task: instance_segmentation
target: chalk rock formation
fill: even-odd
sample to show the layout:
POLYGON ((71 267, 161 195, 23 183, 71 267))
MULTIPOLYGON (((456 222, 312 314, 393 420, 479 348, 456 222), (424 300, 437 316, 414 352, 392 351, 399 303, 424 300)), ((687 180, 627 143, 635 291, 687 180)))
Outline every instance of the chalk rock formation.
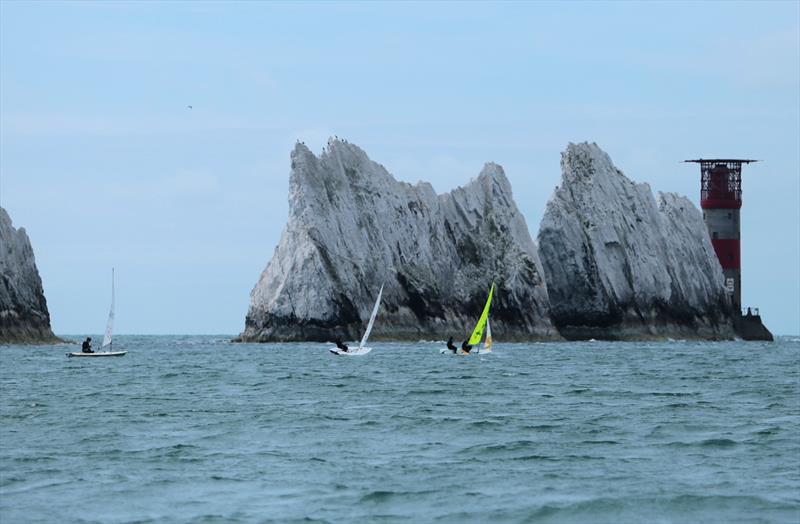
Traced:
POLYGON ((385 285, 381 309, 373 331, 373 338, 441 339, 452 335, 460 340, 468 336, 481 311, 492 281, 497 283, 491 318, 494 337, 504 339, 558 338, 549 318, 547 292, 536 247, 513 200, 510 185, 500 165, 487 163, 476 180, 449 193, 437 195, 430 184, 422 182, 413 185, 395 180, 384 167, 370 160, 360 148, 340 140, 331 140, 319 158, 299 143, 291 154, 290 203, 289 219, 275 253, 252 292, 245 329, 239 338, 244 341, 332 341, 338 336, 355 341, 363 331, 380 285, 385 285))
POLYGON ((40 277, 36 268, 33 251, 28 236, 23 228, 15 229, 7 212, 0 207, 0 343, 27 343, 58 342, 51 330, 49 315, 40 277))
POLYGON ((562 181, 548 203, 537 238, 550 298, 552 318, 563 336, 570 339, 600 338, 619 339, 672 337, 689 338, 733 338, 731 305, 724 288, 724 277, 700 213, 688 199, 671 193, 660 194, 658 205, 648 184, 635 184, 613 165, 609 156, 595 144, 569 144, 562 156, 562 181))

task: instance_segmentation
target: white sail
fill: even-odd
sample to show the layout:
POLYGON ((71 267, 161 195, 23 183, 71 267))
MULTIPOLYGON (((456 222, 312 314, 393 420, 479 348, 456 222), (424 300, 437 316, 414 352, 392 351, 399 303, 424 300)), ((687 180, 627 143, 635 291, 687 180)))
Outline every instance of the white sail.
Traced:
POLYGON ((107 324, 104 337, 103 339, 102 346, 104 348, 112 344, 113 323, 114 319, 115 300, 114 283, 114 270, 112 267, 112 287, 111 302, 107 324))
POLYGON ((477 352, 481 353, 487 353, 492 352, 492 338, 489 318, 487 318, 486 325, 485 335, 485 339, 483 343, 483 347, 477 352))
POLYGON ((379 307, 382 294, 383 286, 382 284, 376 301, 366 330, 359 344, 359 350, 361 350, 366 344, 372 329, 379 307))

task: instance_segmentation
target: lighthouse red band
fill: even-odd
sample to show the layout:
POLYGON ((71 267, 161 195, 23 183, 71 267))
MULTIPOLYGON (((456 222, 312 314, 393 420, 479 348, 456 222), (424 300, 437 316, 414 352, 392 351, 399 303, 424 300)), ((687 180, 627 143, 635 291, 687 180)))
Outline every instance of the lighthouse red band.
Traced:
POLYGON ((701 205, 711 241, 726 278, 725 284, 736 306, 741 308, 740 211, 742 203, 741 168, 743 163, 755 162, 755 160, 727 159, 701 159, 685 161, 701 164, 701 205))

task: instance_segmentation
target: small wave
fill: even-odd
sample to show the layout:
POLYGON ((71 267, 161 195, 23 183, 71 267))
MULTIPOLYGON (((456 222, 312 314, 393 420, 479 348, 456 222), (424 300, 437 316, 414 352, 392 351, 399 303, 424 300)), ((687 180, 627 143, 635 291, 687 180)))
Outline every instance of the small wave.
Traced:
POLYGON ((364 496, 363 495, 359 502, 382 502, 390 499, 399 493, 392 491, 385 491, 379 490, 377 491, 373 491, 364 496))
POLYGON ((676 397, 693 396, 697 393, 678 392, 650 392, 649 394, 650 396, 665 397, 676 397))
POLYGON ((581 455, 576 455, 572 454, 570 455, 566 455, 563 459, 572 460, 584 461, 591 460, 597 460, 602 461, 607 459, 603 456, 581 455))
MULTIPOLYGON (((348 421, 352 419, 348 417, 335 416, 329 415, 325 415, 321 417, 321 418, 325 420, 342 421, 348 421)), ((317 417, 313 417, 311 418, 315 418, 317 417)))
POLYGON ((556 429, 558 429, 560 426, 544 424, 540 425, 527 425, 522 429, 541 431, 548 431, 556 429))
MULTIPOLYGON (((545 504, 528 515, 527 521, 537 522, 543 519, 559 521, 563 520, 572 521, 576 519, 580 522, 607 521, 604 517, 613 516, 614 521, 627 520, 619 517, 632 509, 657 505, 665 511, 672 508, 683 513, 708 510, 719 511, 722 507, 729 516, 736 515, 739 509, 783 509, 795 511, 796 507, 792 505, 772 502, 760 497, 747 495, 737 496, 713 495, 687 495, 659 498, 652 497, 636 498, 615 498, 601 497, 564 504, 545 504)), ((724 517, 721 521, 727 521, 724 517)))
POLYGON ((781 428, 776 426, 772 426, 774 427, 765 428, 755 432, 755 434, 760 435, 771 435, 776 434, 781 431, 781 428))
POLYGON ((556 462, 560 459, 550 456, 540 455, 535 454, 533 455, 526 455, 512 458, 512 460, 517 461, 547 461, 556 462))
POLYGON ((736 446, 738 443, 732 440, 725 438, 714 438, 712 439, 708 439, 701 442, 700 445, 704 447, 710 447, 727 448, 736 446))
POLYGON ((204 523, 213 523, 224 522, 228 523, 247 522, 234 515, 212 514, 204 514, 193 518, 191 522, 204 523))
POLYGON ((437 492, 430 490, 413 492, 409 491, 397 491, 375 490, 361 497, 360 502, 364 503, 367 502, 385 502, 398 497, 404 497, 406 496, 417 497, 421 495, 432 494, 437 492))
POLYGON ((503 424, 497 421, 487 420, 481 420, 479 421, 475 421, 469 424, 471 426, 480 428, 481 427, 495 427, 503 425, 503 424))
POLYGON ((38 491, 59 486, 67 485, 73 482, 71 479, 57 479, 53 480, 49 480, 40 482, 33 482, 29 484, 13 488, 4 487, 3 492, 4 495, 18 494, 33 491, 38 491))
POLYGON ((708 439, 697 442, 675 441, 664 444, 669 447, 680 447, 680 448, 696 446, 714 448, 730 448, 738 445, 738 443, 732 440, 725 438, 711 438, 713 439, 708 439))
POLYGON ((448 393, 448 390, 442 389, 432 389, 430 390, 411 390, 407 393, 417 395, 432 395, 443 394, 448 393))
POLYGON ((13 462, 26 463, 33 463, 52 462, 56 461, 56 458, 51 456, 25 456, 23 457, 15 457, 13 462))
POLYGON ((528 440, 519 440, 503 444, 493 444, 472 446, 461 450, 464 452, 472 453, 476 452, 483 453, 493 453, 525 450, 538 444, 536 442, 528 440))
POLYGON ((212 475, 209 477, 211 480, 218 481, 239 482, 243 482, 243 480, 238 478, 222 476, 220 475, 212 475))

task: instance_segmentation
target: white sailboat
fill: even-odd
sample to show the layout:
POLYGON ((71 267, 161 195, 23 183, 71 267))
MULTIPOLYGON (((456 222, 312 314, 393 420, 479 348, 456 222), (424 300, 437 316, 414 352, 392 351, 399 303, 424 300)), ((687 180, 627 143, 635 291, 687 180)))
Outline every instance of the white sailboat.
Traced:
POLYGON ((358 348, 345 351, 337 347, 328 349, 331 353, 339 355, 349 355, 353 356, 364 355, 370 352, 372 348, 366 346, 370 334, 378 311, 382 294, 383 287, 382 285, 375 303, 365 332, 359 344, 358 348))
POLYGON ((94 353, 75 352, 67 353, 67 357, 102 357, 121 356, 125 355, 127 351, 112 351, 113 337, 113 327, 115 306, 114 270, 112 267, 112 288, 111 303, 105 332, 101 348, 102 351, 92 352, 94 353))

